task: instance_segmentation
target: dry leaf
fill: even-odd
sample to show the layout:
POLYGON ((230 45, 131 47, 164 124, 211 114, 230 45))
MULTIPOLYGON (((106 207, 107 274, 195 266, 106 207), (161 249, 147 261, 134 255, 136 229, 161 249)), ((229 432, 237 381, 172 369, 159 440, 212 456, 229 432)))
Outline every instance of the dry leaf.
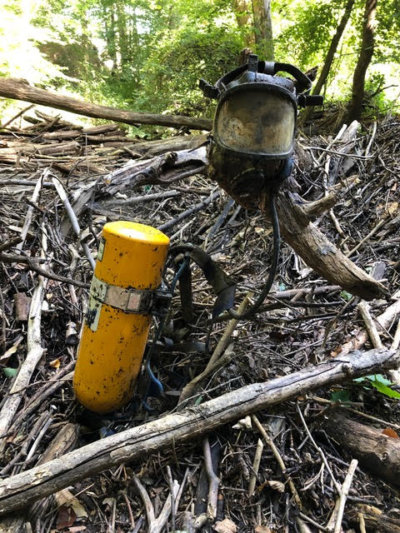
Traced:
POLYGON ((72 509, 76 516, 76 518, 87 518, 88 514, 83 506, 75 496, 67 489, 63 489, 54 495, 58 506, 63 507, 67 507, 72 509))
POLYGON ((58 510, 57 518, 56 521, 56 525, 57 529, 63 529, 72 526, 77 518, 75 513, 72 507, 63 505, 58 510))
POLYGON ((399 205, 398 202, 389 202, 386 207, 386 212, 390 215, 394 215, 397 213, 399 205))
POLYGON ((218 533, 236 533, 237 531, 237 526, 229 519, 224 519, 224 520, 217 522, 214 526, 214 530, 218 533))
POLYGON ((382 431, 382 435, 383 434, 387 436, 392 438, 399 439, 399 436, 396 431, 391 428, 386 428, 382 431))
POLYGON ((270 528, 266 526, 262 526, 260 525, 255 527, 254 533, 273 533, 273 532, 270 528))
POLYGON ((277 492, 283 493, 285 490, 285 484, 279 481, 270 480, 269 482, 268 480, 268 485, 274 490, 279 491, 277 492))
POLYGON ((105 505, 110 506, 108 507, 113 508, 115 500, 115 498, 109 497, 106 498, 102 500, 102 504, 105 505))
POLYGON ((23 336, 22 335, 17 338, 12 347, 9 348, 0 358, 0 363, 2 364, 6 364, 8 360, 13 354, 17 352, 17 349, 22 340, 23 340, 23 336))
POLYGON ((52 360, 49 364, 49 366, 53 368, 58 369, 61 365, 60 359, 56 358, 58 359, 52 360))
POLYGON ((252 423, 251 418, 250 416, 246 416, 246 417, 240 420, 234 425, 231 427, 234 429, 241 429, 250 430, 252 427, 252 423))

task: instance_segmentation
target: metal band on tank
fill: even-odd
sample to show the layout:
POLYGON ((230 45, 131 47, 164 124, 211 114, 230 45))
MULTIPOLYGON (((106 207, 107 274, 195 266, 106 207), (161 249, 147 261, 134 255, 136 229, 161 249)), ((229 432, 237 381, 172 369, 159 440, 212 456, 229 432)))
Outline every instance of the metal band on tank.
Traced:
POLYGON ((141 290, 130 288, 125 288, 107 283, 98 279, 94 274, 93 276, 90 291, 90 297, 102 304, 106 304, 110 306, 121 310, 128 313, 134 313, 145 314, 150 312, 153 301, 154 290, 147 289, 141 290))

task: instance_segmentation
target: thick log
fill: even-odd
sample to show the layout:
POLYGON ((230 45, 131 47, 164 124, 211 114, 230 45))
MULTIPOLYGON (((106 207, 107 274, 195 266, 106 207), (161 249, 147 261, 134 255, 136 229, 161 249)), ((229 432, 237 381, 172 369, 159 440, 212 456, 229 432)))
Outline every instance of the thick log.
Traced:
POLYGON ((376 373, 399 365, 400 352, 385 350, 373 350, 363 353, 357 352, 340 359, 335 359, 317 366, 309 367, 298 372, 263 383, 252 384, 223 395, 198 406, 165 416, 149 423, 122 432, 85 446, 56 459, 4 480, 0 481, 0 514, 3 515, 25 507, 37 500, 62 489, 76 482, 119 464, 137 459, 142 456, 168 446, 176 446, 187 440, 196 441, 203 434, 223 425, 275 404, 282 402, 322 386, 326 387, 350 378, 376 373))
POLYGON ((389 436, 385 434, 380 430, 357 422, 349 418, 342 411, 338 410, 330 413, 324 422, 323 427, 328 434, 341 446, 347 449, 351 454, 351 456, 357 458, 362 466, 380 478, 398 487, 400 486, 400 439, 389 436))
POLYGON ((211 130, 212 123, 210 119, 195 118, 173 115, 162 115, 147 113, 140 113, 94 104, 69 97, 49 92, 43 89, 32 87, 29 84, 17 79, 10 78, 8 79, 0 79, 0 96, 2 97, 20 100, 51 107, 90 117, 104 119, 129 124, 146 124, 159 125, 179 128, 183 126, 191 129, 202 130, 211 130))

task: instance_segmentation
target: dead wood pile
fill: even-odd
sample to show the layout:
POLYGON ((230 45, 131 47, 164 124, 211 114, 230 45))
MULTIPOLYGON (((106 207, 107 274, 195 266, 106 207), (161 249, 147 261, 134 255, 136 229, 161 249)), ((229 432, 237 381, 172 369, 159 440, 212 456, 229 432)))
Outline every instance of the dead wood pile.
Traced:
MULTIPOLYGON (((203 351, 214 297, 200 270, 193 271, 194 317, 189 324, 183 319, 178 296, 156 357, 156 373, 166 387, 165 398, 150 398, 151 412, 130 405, 125 411, 105 418, 87 417, 74 402, 71 382, 79 331, 101 228, 108 220, 129 219, 163 228, 173 243, 190 242, 206 249, 239 284, 237 302, 261 285, 269 266, 271 230, 260 213, 235 206, 205 175, 202 157, 190 167, 168 165, 172 155, 159 158, 160 174, 148 172, 147 160, 164 153, 196 149, 204 143, 204 137, 187 135, 150 143, 128 138, 124 130, 114 124, 80 128, 57 117, 30 111, 17 128, 15 121, 0 131, 1 234, 0 307, 1 418, 2 481, 40 463, 47 452, 47 461, 72 449, 153 420, 175 410, 183 388, 202 372, 203 377, 192 390, 192 403, 200 404, 255 382, 262 382, 289 374, 356 349, 398 348, 400 215, 398 186, 400 121, 391 117, 349 137, 300 139, 304 157, 297 162, 295 177, 297 193, 310 202, 318 202, 346 178, 346 193, 337 196, 327 212, 314 212, 314 223, 354 262, 386 285, 389 297, 366 303, 319 277, 285 244, 272 296, 265 302, 264 311, 254 321, 234 324, 220 362, 205 373, 209 356, 203 351), (104 178, 134 159, 144 170, 138 179, 108 188, 104 178), (78 215, 79 231, 74 233, 63 199, 63 189, 78 215), (35 361, 20 376, 29 353, 35 361)), ((235 425, 224 425, 201 443, 188 441, 181 447, 172 446, 132 464, 122 464, 31 506, 28 513, 11 522, 15 531, 30 519, 34 529, 45 531, 193 531, 207 524, 210 512, 217 516, 216 532, 325 531, 367 527, 367 531, 379 530, 379 522, 399 527, 397 492, 369 473, 365 464, 356 470, 352 458, 321 425, 331 406, 340 398, 352 417, 391 433, 393 440, 400 427, 397 402, 351 380, 341 385, 319 389, 314 395, 303 395, 235 425), (345 499, 345 480, 350 484, 343 519, 338 509, 345 499), (383 514, 374 521, 368 506, 383 514)), ((211 350, 218 344, 227 326, 223 319, 211 331, 211 350)))

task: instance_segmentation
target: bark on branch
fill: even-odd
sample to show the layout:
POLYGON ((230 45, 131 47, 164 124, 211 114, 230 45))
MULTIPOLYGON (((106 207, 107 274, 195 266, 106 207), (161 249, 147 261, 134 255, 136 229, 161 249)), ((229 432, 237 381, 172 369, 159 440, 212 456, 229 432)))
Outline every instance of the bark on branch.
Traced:
POLYGON ((208 119, 185 117, 187 116, 165 115, 133 112, 95 104, 69 97, 49 92, 43 89, 32 87, 29 84, 17 79, 10 78, 8 79, 0 79, 0 96, 2 97, 20 100, 51 107, 90 117, 104 119, 129 124, 149 124, 173 127, 180 127, 184 126, 191 129, 202 130, 210 130, 212 125, 212 121, 208 119))
POLYGON ((56 459, 4 480, 0 481, 0 516, 30 505, 37 500, 62 489, 76 482, 119 464, 137 459, 141 456, 170 445, 175 446, 184 441, 196 438, 222 425, 241 418, 271 405, 282 402, 316 388, 340 382, 344 380, 378 372, 399 366, 400 353, 392 350, 372 350, 364 353, 356 352, 348 356, 304 369, 298 372, 263 383, 252 384, 209 401, 201 405, 168 415, 146 424, 122 432, 85 446, 56 459))
POLYGON ((323 425, 328 434, 339 444, 345 448, 355 457, 359 459, 361 465, 373 473, 380 478, 398 487, 400 486, 400 439, 382 433, 382 430, 370 427, 355 421, 346 416, 341 411, 337 410, 329 414, 323 425))
POLYGON ((294 197, 290 194, 280 194, 278 201, 278 208, 281 232, 284 239, 306 263, 317 273, 332 283, 338 284, 349 292, 368 300, 384 295, 386 291, 383 285, 374 279, 349 259, 332 243, 326 237, 308 218, 301 206, 295 202, 294 197))

